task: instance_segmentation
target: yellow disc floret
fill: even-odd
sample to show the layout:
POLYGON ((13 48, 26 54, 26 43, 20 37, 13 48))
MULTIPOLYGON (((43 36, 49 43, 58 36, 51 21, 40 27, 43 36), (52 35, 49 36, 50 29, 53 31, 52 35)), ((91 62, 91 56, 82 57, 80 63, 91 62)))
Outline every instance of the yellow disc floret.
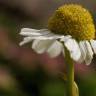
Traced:
POLYGON ((95 37, 95 28, 94 26, 92 17, 88 10, 87 10, 81 6, 80 5, 72 4, 68 4, 70 5, 65 5, 58 8, 53 15, 49 20, 48 24, 48 28, 54 33, 59 34, 70 35, 76 39, 79 40, 87 40, 94 39, 95 37))

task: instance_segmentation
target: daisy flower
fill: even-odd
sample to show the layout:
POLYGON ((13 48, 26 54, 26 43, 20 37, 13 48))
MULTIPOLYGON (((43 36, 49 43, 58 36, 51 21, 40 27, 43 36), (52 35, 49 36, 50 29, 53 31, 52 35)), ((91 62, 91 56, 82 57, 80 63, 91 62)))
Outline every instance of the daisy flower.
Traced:
POLYGON ((79 96, 78 88, 75 82, 74 81, 74 63, 73 61, 80 63, 84 63, 88 66, 91 62, 93 58, 93 55, 96 54, 96 47, 95 32, 95 28, 92 17, 89 11, 81 6, 79 5, 74 4, 70 4, 68 5, 64 5, 58 8, 49 20, 48 25, 48 29, 42 29, 38 30, 29 28, 22 28, 20 34, 20 35, 24 36, 23 42, 22 40, 20 43, 20 45, 22 45, 32 41, 32 49, 34 49, 37 53, 41 54, 45 52, 47 52, 51 57, 55 57, 59 55, 61 53, 63 53, 65 58, 66 63, 67 75, 67 82, 66 86, 67 90, 67 96, 79 96))
POLYGON ((37 53, 41 54, 45 52, 46 52, 50 55, 48 56, 54 57, 58 56, 61 53, 63 53, 65 57, 64 45, 67 48, 70 53, 71 58, 76 62, 80 63, 84 63, 87 65, 89 65, 91 63, 93 56, 94 52, 96 55, 96 40, 94 40, 95 36, 95 28, 94 26, 92 17, 89 11, 82 7, 82 6, 74 4, 68 4, 70 5, 65 5, 58 8, 49 20, 48 25, 48 29, 40 29, 40 30, 28 28, 22 28, 20 34, 20 35, 24 36, 23 42, 22 40, 20 43, 20 45, 22 45, 32 41, 32 49, 36 51, 37 53))

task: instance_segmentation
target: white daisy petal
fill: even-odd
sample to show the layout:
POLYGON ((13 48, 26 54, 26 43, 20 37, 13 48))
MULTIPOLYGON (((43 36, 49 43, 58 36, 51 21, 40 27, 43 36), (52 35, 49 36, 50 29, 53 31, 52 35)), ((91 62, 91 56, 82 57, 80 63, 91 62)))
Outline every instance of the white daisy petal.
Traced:
POLYGON ((32 41, 32 38, 25 38, 27 39, 23 38, 25 39, 18 44, 21 46, 32 41))
POLYGON ((95 54, 96 54, 96 40, 90 40, 91 45, 95 54))
POLYGON ((60 42, 56 40, 48 49, 47 52, 48 53, 50 57, 55 57, 59 55, 60 55, 60 54, 63 50, 63 46, 60 42))
POLYGON ((54 41, 55 40, 34 40, 33 44, 32 45, 32 49, 34 49, 37 53, 41 54, 45 52, 51 45, 54 41))
POLYGON ((79 46, 81 53, 80 61, 81 63, 84 62, 84 61, 86 57, 87 52, 85 48, 85 44, 84 41, 80 41, 79 44, 79 46))
POLYGON ((22 28, 20 34, 20 35, 27 36, 28 35, 29 36, 36 35, 37 36, 41 34, 37 32, 39 31, 39 30, 28 28, 22 28))
POLYGON ((63 37, 59 40, 65 42, 69 39, 71 39, 71 36, 69 35, 65 36, 61 36, 63 37))
MULTIPOLYGON (((79 62, 81 55, 81 54, 78 43, 73 39, 70 39, 68 40, 64 43, 66 47, 69 51, 71 55, 71 57, 72 57, 74 61, 79 62)), ((65 53, 65 55, 66 55, 66 54, 65 53)))
POLYGON ((20 35, 27 36, 39 36, 43 35, 54 34, 52 33, 47 29, 42 29, 38 30, 29 28, 22 28, 20 34, 20 35))
POLYGON ((86 56, 85 61, 86 65, 89 65, 91 62, 93 58, 93 53, 92 48, 89 42, 87 41, 85 41, 85 48, 87 52, 86 51, 86 56))
POLYGON ((33 36, 29 37, 31 36, 24 37, 24 40, 32 38, 30 39, 32 40, 36 40, 34 39, 41 40, 54 40, 62 38, 62 36, 55 35, 53 36, 33 36))

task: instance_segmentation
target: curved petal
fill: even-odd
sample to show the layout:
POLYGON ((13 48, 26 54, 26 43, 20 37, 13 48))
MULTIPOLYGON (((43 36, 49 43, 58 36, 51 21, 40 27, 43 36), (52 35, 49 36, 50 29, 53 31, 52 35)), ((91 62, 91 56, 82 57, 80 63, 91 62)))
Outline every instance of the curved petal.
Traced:
POLYGON ((63 37, 59 40, 65 42, 70 39, 71 39, 71 36, 69 35, 65 36, 61 36, 63 37))
POLYGON ((23 40, 24 40, 19 43, 20 46, 24 45, 23 45, 32 41, 32 38, 27 38, 25 37, 23 40), (26 39, 25 38, 26 38, 26 39))
POLYGON ((80 41, 79 44, 79 46, 81 53, 80 61, 81 63, 84 62, 85 58, 86 58, 87 52, 85 46, 85 42, 84 41, 80 41))
POLYGON ((55 40, 34 40, 32 45, 32 49, 34 49, 37 53, 41 54, 45 52, 51 45, 54 41, 55 40))
POLYGON ((93 58, 93 53, 92 48, 89 42, 87 41, 85 41, 85 49, 87 52, 86 51, 86 56, 85 61, 86 65, 89 65, 91 62, 93 58))
POLYGON ((28 28, 22 28, 20 34, 20 35, 27 36, 39 36, 43 35, 44 37, 44 35, 53 34, 47 29, 40 29, 40 30, 28 28))
POLYGON ((39 36, 44 35, 42 36, 47 35, 56 35, 60 36, 62 35, 55 34, 50 31, 51 30, 45 29, 40 29, 40 30, 28 28, 22 28, 20 34, 20 35, 29 36, 39 36))
MULTIPOLYGON (((34 39, 41 40, 54 40, 62 38, 62 36, 59 36, 56 35, 52 36, 32 36, 31 38, 34 40, 34 39)), ((30 37, 29 37, 29 38, 30 38, 30 37)))
MULTIPOLYGON (((66 47, 69 51, 73 60, 77 62, 79 62, 81 55, 81 54, 78 43, 73 39, 70 39, 68 40, 64 43, 66 47)), ((65 55, 66 55, 66 54, 65 53, 65 55)))
POLYGON ((36 35, 36 36, 41 34, 37 32, 39 31, 39 30, 28 28, 22 28, 20 34, 21 35, 25 36, 36 35))
POLYGON ((47 53, 48 53, 50 57, 55 57, 59 55, 60 55, 61 52, 63 52, 63 45, 58 41, 56 41, 48 48, 47 53))
POLYGON ((96 40, 90 40, 91 45, 95 54, 96 54, 96 40))

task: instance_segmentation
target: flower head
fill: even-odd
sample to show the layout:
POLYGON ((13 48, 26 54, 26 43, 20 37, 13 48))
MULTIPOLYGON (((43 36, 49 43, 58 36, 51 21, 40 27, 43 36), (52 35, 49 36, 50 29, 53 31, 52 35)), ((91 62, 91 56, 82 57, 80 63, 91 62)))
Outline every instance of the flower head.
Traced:
POLYGON ((81 6, 79 5, 74 4, 70 4, 68 5, 64 5, 58 8, 53 15, 49 20, 48 27, 51 31, 57 34, 70 35, 76 39, 79 40, 87 40, 94 39, 95 35, 95 28, 94 26, 92 17, 88 10, 87 10, 81 6))
POLYGON ((89 12, 85 9, 79 5, 70 4, 72 5, 65 5, 57 9, 54 15, 53 15, 49 21, 48 26, 49 29, 42 29, 38 30, 34 29, 26 28, 21 29, 20 35, 21 35, 25 36, 23 41, 19 44, 22 45, 31 41, 33 41, 32 45, 32 49, 34 49, 37 53, 41 54, 45 52, 47 52, 51 57, 55 57, 62 53, 64 54, 64 56, 66 55, 64 51, 64 47, 66 47, 70 53, 71 58, 75 61, 79 63, 85 62, 88 66, 91 62, 93 57, 94 52, 96 55, 96 41, 94 40, 95 34, 95 30, 92 18, 89 12), (79 40, 79 42, 76 41, 79 40))

